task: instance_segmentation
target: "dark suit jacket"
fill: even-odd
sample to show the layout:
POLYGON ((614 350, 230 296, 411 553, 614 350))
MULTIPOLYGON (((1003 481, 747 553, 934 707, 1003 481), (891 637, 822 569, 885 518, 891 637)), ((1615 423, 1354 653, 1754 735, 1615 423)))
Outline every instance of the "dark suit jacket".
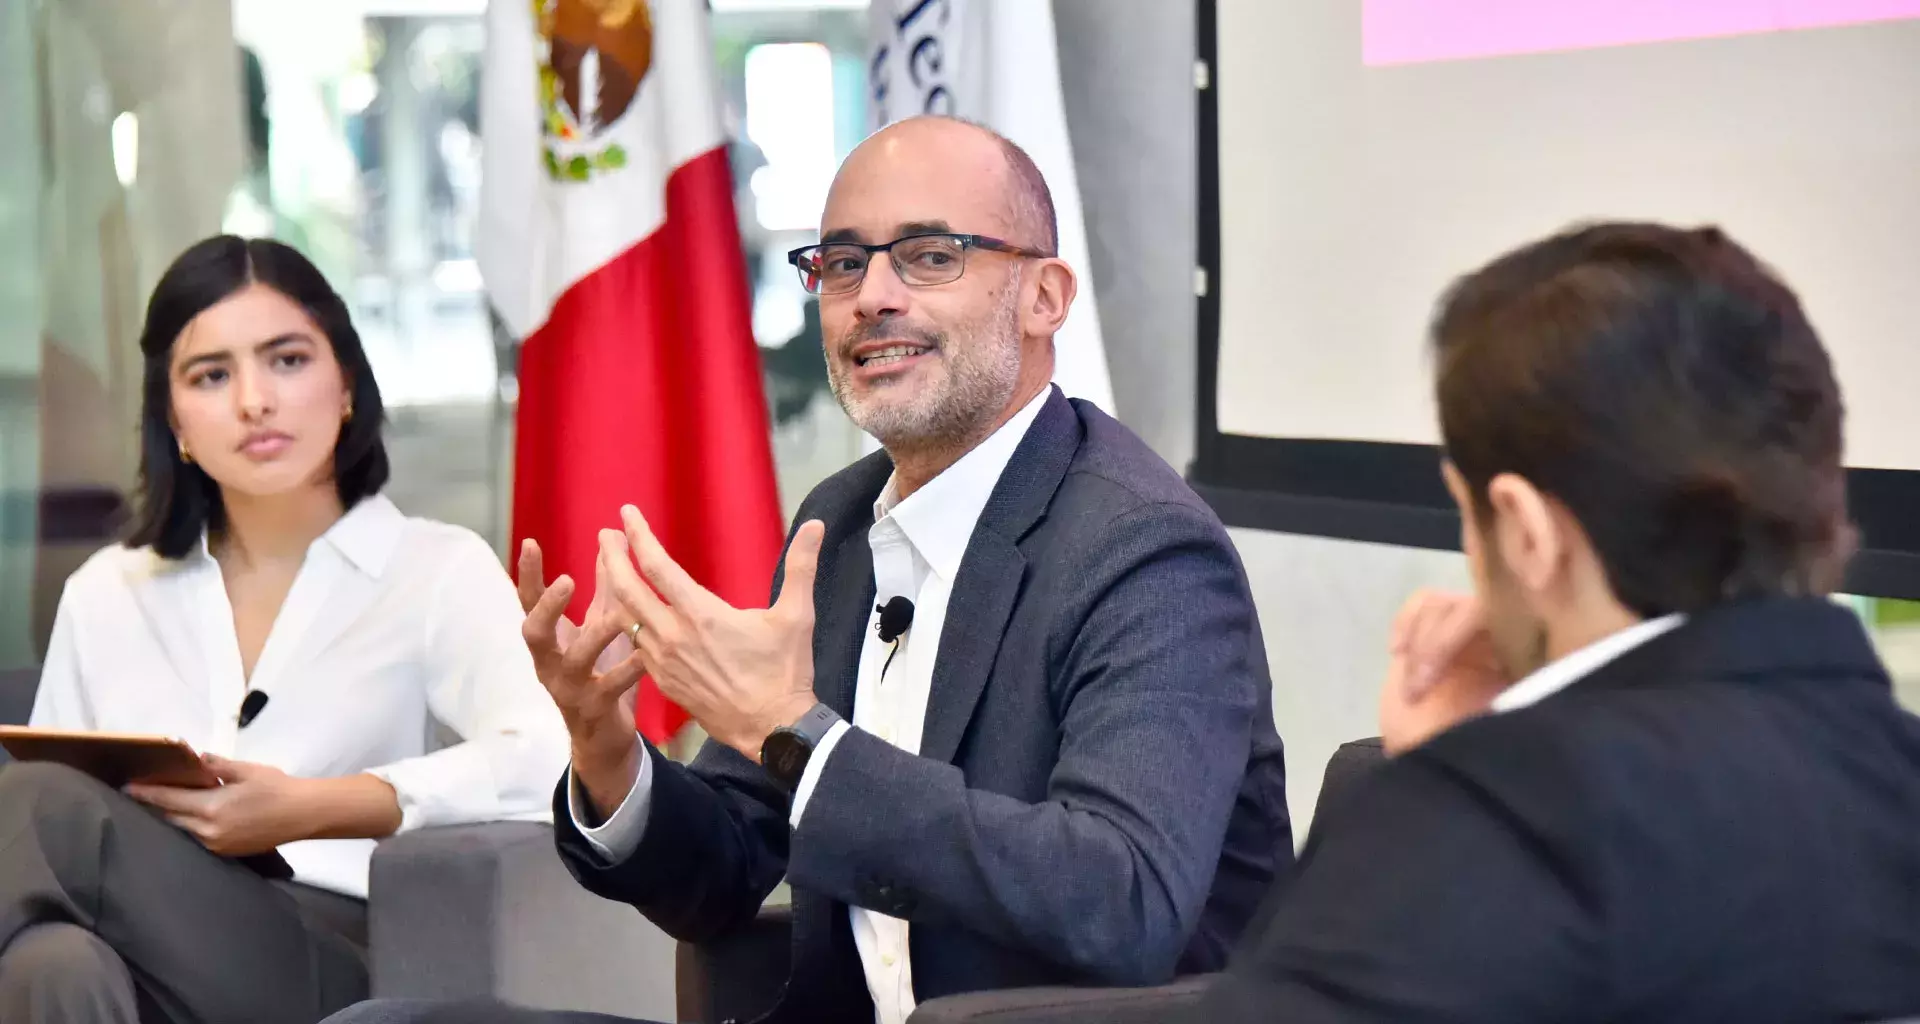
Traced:
MULTIPOLYGON (((689 769, 654 752, 649 822, 638 850, 622 864, 603 865, 572 827, 563 791, 556 793, 557 842, 565 863, 590 891, 633 905, 681 941, 709 940, 748 923, 784 873, 794 889, 794 967, 779 1017, 796 1020, 871 1020, 872 1010, 848 922, 849 903, 908 919, 916 997, 1035 984, 1163 982, 1179 971, 1217 970, 1276 873, 1292 863, 1280 741, 1273 726, 1264 649, 1244 573, 1219 521, 1171 469, 1131 433, 1097 409, 1054 392, 1017 448, 973 532, 949 600, 918 757, 853 728, 831 752, 797 830, 789 830, 789 796, 739 753, 710 742, 689 769)), ((878 452, 819 485, 794 520, 821 519, 827 527, 816 584, 815 686, 818 697, 851 722, 859 653, 875 600, 868 532, 891 463, 878 452)))
POLYGON ((1920 1013, 1920 722, 1896 706, 1885 674, 1854 614, 1825 601, 1780 599, 1727 605, 1699 615, 1533 707, 1468 722, 1383 765, 1315 825, 1297 871, 1195 1021, 1593 1022, 1864 1022, 1920 1013))

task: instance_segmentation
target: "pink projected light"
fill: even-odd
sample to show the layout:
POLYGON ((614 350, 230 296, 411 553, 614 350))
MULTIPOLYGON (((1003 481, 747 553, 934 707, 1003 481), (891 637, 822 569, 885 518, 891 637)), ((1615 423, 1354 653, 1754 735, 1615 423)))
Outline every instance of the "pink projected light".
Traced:
POLYGON ((1920 17, 1920 0, 1363 0, 1363 61, 1368 65, 1388 65, 1582 49, 1826 27, 1920 17))

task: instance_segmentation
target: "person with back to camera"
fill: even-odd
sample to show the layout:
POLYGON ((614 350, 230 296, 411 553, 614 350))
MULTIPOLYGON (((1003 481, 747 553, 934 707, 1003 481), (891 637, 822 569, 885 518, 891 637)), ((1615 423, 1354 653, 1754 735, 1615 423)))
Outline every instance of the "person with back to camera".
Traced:
MULTIPOLYGON (((587 889, 634 906, 681 941, 713 941, 749 924, 783 876, 793 888, 793 957, 785 994, 770 1020, 903 1023, 920 1002, 955 993, 1050 984, 1149 984, 1218 968, 1261 895, 1293 857, 1262 636, 1245 578, 1223 526, 1174 471, 1115 420, 1053 388, 1053 338, 1074 298, 1074 272, 1057 257, 1051 198, 1027 154, 986 129, 944 117, 904 120, 867 139, 839 169, 823 214, 822 240, 790 255, 820 307, 831 388, 851 418, 885 447, 824 482, 801 504, 770 609, 731 609, 686 577, 633 509, 603 540, 593 602, 578 628, 560 618, 574 581, 544 587, 536 549, 521 564, 527 642, 573 734, 573 767, 554 794, 560 855, 587 889), (634 734, 629 701, 642 668, 713 737, 690 767, 672 762, 634 734)), ((373 1004, 338 1015, 335 1022, 608 1020, 494 1006, 373 1004)))
POLYGON ((98 552, 66 582, 30 723, 39 727, 173 735, 189 741, 224 784, 211 790, 132 784, 122 793, 58 764, 18 762, 0 770, 0 1019, 9 1024, 239 1024, 314 1021, 367 995, 364 900, 373 839, 422 826, 510 818, 544 819, 551 778, 566 764, 567 732, 516 633, 522 617, 511 582, 488 545, 469 530, 404 515, 379 493, 388 476, 380 394, 345 306, 315 267, 289 246, 222 235, 191 246, 162 275, 146 311, 139 506, 127 541, 98 552), (239 860, 278 849, 293 879, 268 879, 239 860), (452 730, 461 742, 434 750, 435 727, 452 730))
POLYGON ((1382 743, 1394 756, 1316 817, 1293 884, 1277 892, 1192 1021, 1199 1022, 1552 1022, 1808 1024, 1892 1021, 1920 1016, 1920 720, 1902 709, 1857 615, 1828 599, 1855 545, 1846 505, 1842 403, 1828 355, 1792 291, 1720 230, 1602 223, 1532 243, 1461 279, 1444 298, 1433 328, 1445 480, 1459 508, 1473 595, 1417 594, 1396 621, 1381 708, 1382 743))

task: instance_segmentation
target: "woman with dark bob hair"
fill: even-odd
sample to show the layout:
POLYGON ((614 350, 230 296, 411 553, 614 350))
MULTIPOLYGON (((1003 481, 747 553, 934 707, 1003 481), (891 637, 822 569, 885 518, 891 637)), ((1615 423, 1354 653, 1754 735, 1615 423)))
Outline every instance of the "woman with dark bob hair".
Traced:
POLYGON ((467 529, 405 516, 379 493, 388 476, 379 390, 344 304, 316 268, 295 250, 272 241, 219 236, 191 246, 162 276, 149 303, 141 344, 144 362, 140 504, 126 541, 95 554, 66 582, 31 720, 38 727, 176 736, 189 742, 223 784, 207 789, 133 783, 117 791, 76 770, 41 762, 0 769, 0 1019, 8 1023, 314 1021, 367 995, 364 900, 374 839, 422 826, 549 815, 549 796, 568 759, 568 736, 519 636, 523 616, 512 584, 488 544, 467 529))

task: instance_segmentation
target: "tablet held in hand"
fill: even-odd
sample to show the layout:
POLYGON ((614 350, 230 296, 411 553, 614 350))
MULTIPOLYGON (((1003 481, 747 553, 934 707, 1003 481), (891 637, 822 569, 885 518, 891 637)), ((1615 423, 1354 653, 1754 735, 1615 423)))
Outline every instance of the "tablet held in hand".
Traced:
POLYGON ((18 762, 45 761, 63 764, 83 772, 118 790, 132 781, 190 788, 209 788, 220 784, 219 779, 206 767, 198 753, 184 740, 154 735, 61 730, 15 726, 0 726, 0 745, 18 762))

